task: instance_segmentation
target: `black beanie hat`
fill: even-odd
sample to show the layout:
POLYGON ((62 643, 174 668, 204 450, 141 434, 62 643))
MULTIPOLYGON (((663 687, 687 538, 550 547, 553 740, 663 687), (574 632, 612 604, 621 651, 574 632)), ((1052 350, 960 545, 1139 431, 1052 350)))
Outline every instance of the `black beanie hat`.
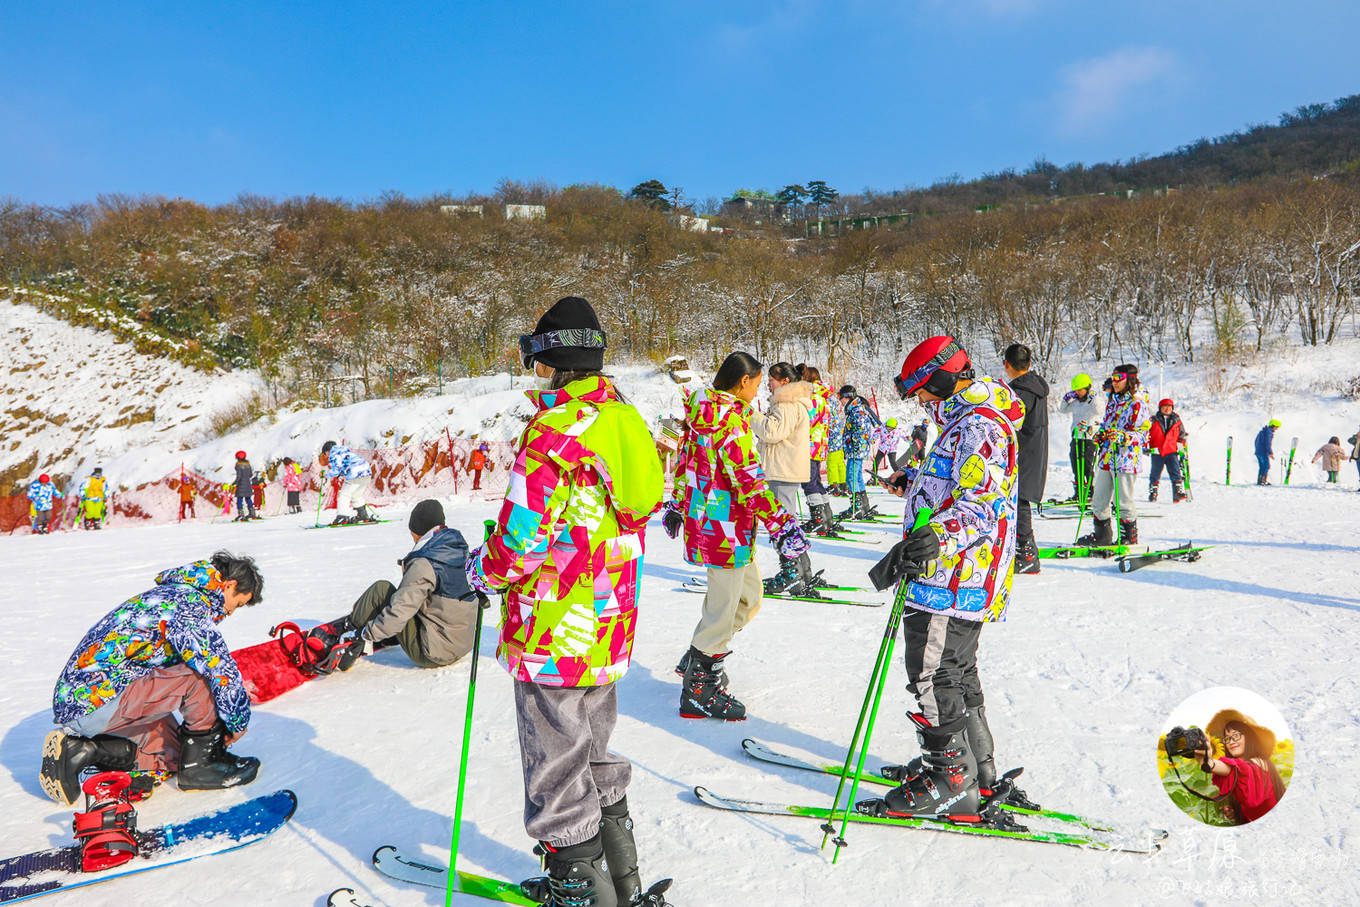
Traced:
POLYGON ((444 509, 438 500, 427 499, 420 502, 413 508, 408 523, 409 530, 419 536, 423 536, 433 528, 446 525, 444 509))
POLYGON ((587 301, 579 297, 569 296, 559 300, 540 318, 532 334, 521 339, 521 347, 528 368, 536 361, 557 370, 572 371, 600 371, 604 364, 605 335, 595 312, 587 301))

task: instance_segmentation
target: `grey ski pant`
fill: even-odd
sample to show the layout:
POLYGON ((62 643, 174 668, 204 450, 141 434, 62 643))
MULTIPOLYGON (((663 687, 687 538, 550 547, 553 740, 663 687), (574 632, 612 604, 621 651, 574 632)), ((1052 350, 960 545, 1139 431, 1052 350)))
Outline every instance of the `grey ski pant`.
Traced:
POLYGON ((514 689, 525 793, 525 830, 533 839, 558 847, 583 843, 599 833, 602 806, 611 806, 625 796, 632 773, 628 759, 607 749, 617 718, 617 697, 614 683, 588 687, 549 687, 516 679, 514 689))
POLYGON ((1107 470, 1096 469, 1090 506, 1092 515, 1099 519, 1110 519, 1114 511, 1115 483, 1118 483, 1119 520, 1127 522, 1137 520, 1137 503, 1134 491, 1135 474, 1131 473, 1122 473, 1113 474, 1107 470))
POLYGON ((944 615, 912 610, 904 616, 902 624, 905 646, 905 664, 909 680, 907 689, 916 697, 921 714, 935 726, 947 725, 963 718, 967 710, 983 705, 983 696, 977 672, 977 647, 983 622, 948 617, 944 615))

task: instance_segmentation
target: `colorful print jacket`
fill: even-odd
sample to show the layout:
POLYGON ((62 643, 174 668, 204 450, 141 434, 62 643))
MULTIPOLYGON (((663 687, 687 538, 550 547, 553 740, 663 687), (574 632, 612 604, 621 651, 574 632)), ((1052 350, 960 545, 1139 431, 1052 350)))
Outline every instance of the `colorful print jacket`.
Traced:
POLYGON ((285 466, 282 471, 282 484, 285 490, 291 492, 301 492, 303 485, 301 470, 296 463, 290 466, 285 466))
POLYGON ((33 509, 38 512, 51 511, 54 497, 58 498, 65 497, 51 482, 43 483, 35 479, 30 485, 27 492, 27 497, 32 503, 33 509))
POLYGON ((186 664, 207 680, 218 712, 230 733, 244 731, 250 720, 249 698, 228 647, 215 625, 225 617, 221 576, 208 560, 161 572, 156 578, 156 587, 132 598, 105 615, 83 638, 61 672, 53 695, 53 713, 56 724, 63 724, 89 714, 122 693, 128 685, 158 668, 186 664))
POLYGON ((890 429, 885 426, 879 426, 875 433, 875 439, 879 452, 896 454, 910 437, 910 430, 900 425, 894 428, 890 429))
POLYGON ((844 452, 845 410, 838 400, 828 399, 829 423, 829 437, 828 446, 830 452, 844 452))
POLYGON ((663 500, 664 476, 650 432, 636 409, 619 401, 611 382, 602 376, 577 380, 561 389, 528 393, 538 410, 521 437, 496 530, 479 551, 473 567, 488 587, 506 589, 497 657, 515 679, 555 687, 599 686, 621 679, 630 664, 647 521, 663 500))
POLYGON ((750 406, 730 393, 709 388, 690 396, 686 413, 686 433, 675 469, 673 498, 682 509, 686 562, 697 566, 730 569, 743 568, 752 561, 757 519, 775 536, 796 521, 796 516, 784 510, 771 493, 759 459, 750 422, 750 406))
POLYGON ((871 455, 872 438, 877 422, 863 398, 857 396, 847 403, 845 409, 845 426, 843 434, 844 452, 846 459, 866 459, 871 455))
POLYGON ((987 622, 1003 620, 1010 596, 1016 540, 1015 521, 1017 509, 1018 479, 1016 434, 1024 418, 1024 405, 1005 383, 986 377, 975 380, 968 388, 927 408, 942 430, 918 470, 911 469, 904 530, 909 532, 919 509, 927 506, 934 512, 929 524, 942 541, 941 558, 931 563, 932 572, 908 583, 908 607, 967 620, 987 622))
POLYGON ((1107 395, 1105 415, 1097 436, 1111 429, 1117 433, 1112 440, 1099 442, 1097 464, 1100 469, 1122 473, 1138 474, 1140 468, 1141 454, 1147 443, 1147 434, 1151 425, 1151 417, 1154 412, 1145 389, 1140 386, 1135 391, 1118 394, 1112 392, 1107 395))
POLYGON ((367 462, 346 447, 339 445, 334 445, 328 453, 328 465, 324 475, 325 480, 338 477, 348 481, 363 477, 371 476, 371 467, 367 462))
POLYGON ((824 462, 827 458, 831 424, 829 396, 829 389, 818 383, 810 383, 812 394, 812 406, 808 411, 810 434, 810 459, 824 462))

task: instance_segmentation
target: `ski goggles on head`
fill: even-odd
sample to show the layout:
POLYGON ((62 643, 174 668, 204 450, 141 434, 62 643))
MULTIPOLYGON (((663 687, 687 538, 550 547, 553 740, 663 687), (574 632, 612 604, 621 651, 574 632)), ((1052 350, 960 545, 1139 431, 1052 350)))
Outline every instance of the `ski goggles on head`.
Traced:
POLYGON ((557 348, 569 348, 606 349, 606 337, 603 331, 591 329, 566 329, 534 335, 520 335, 519 342, 521 360, 525 369, 532 369, 534 357, 546 351, 557 348))
MULTIPOLYGON (((894 384, 901 398, 906 399, 923 387, 933 392, 930 381, 934 374, 947 364, 958 354, 964 350, 956 341, 951 341, 927 362, 916 369, 905 380, 899 375, 894 377, 894 384)), ((972 369, 966 368, 958 373, 961 376, 972 369)))

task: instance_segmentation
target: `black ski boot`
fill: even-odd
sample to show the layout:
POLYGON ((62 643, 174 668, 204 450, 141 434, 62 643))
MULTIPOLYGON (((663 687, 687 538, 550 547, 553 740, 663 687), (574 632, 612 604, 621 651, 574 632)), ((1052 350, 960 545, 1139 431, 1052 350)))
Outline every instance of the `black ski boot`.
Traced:
POLYGON ((964 731, 966 719, 962 717, 944 727, 933 727, 922 715, 911 713, 922 752, 917 772, 911 774, 881 800, 865 801, 862 809, 893 816, 914 816, 963 822, 981 822, 977 766, 964 731))
POLYGON ((1159 483, 1157 484, 1151 484, 1148 499, 1149 502, 1153 502, 1158 501, 1159 483))
POLYGON ((1019 540, 1018 539, 1014 564, 1014 574, 1037 574, 1041 572, 1041 568, 1038 548, 1033 536, 1031 535, 1019 540))
POLYGON ((1138 528, 1136 520, 1124 521, 1120 520, 1120 543, 1126 545, 1137 544, 1139 540, 1138 535, 1138 528))
POLYGON ((367 505, 363 505, 357 508, 355 518, 355 522, 377 522, 377 518, 368 507, 367 505))
POLYGON ((557 848, 541 841, 535 848, 535 852, 543 856, 547 878, 528 880, 520 885, 527 895, 539 894, 538 884, 546 880, 545 907, 618 907, 622 902, 616 897, 614 884, 605 866, 605 857, 601 833, 597 832, 595 836, 583 843, 557 848))
POLYGON ((1101 546, 1107 546, 1113 544, 1112 520, 1108 518, 1104 519, 1096 518, 1094 522, 1094 531, 1078 538, 1076 544, 1082 546, 1094 547, 1101 546))
POLYGON ((136 746, 131 740, 113 735, 102 734, 89 738, 71 735, 61 730, 53 730, 44 740, 39 781, 44 793, 57 803, 72 805, 81 794, 81 774, 87 767, 103 771, 130 771, 135 768, 136 746))
POLYGON ((800 585, 799 572, 797 566, 797 559, 789 558, 779 554, 780 568, 775 575, 763 581, 763 589, 765 594, 787 594, 794 595, 799 594, 790 590, 800 585))
POLYGON ((196 732, 182 726, 180 733, 181 752, 177 781, 180 790, 216 790, 247 784, 255 780, 261 763, 256 757, 241 757, 227 752, 225 743, 226 729, 220 717, 209 729, 196 732))
MULTIPOLYGON (((690 647, 678 662, 674 670, 676 675, 682 677, 686 675, 693 654, 697 652, 696 648, 690 647)), ((718 667, 718 685, 725 690, 730 682, 724 668, 718 667)))
POLYGON ((1183 486, 1179 483, 1173 483, 1173 503, 1178 503, 1187 499, 1187 495, 1184 490, 1183 486))
POLYGON ((714 656, 710 656, 691 648, 690 657, 683 684, 679 712, 682 718, 715 718, 731 721, 746 720, 746 707, 728 693, 724 684, 719 683, 723 673, 721 663, 730 653, 714 656))
POLYGON ((997 777, 993 755, 994 743, 986 720, 984 704, 968 709, 965 720, 965 731, 970 748, 975 760, 978 785, 983 796, 989 796, 997 777))

